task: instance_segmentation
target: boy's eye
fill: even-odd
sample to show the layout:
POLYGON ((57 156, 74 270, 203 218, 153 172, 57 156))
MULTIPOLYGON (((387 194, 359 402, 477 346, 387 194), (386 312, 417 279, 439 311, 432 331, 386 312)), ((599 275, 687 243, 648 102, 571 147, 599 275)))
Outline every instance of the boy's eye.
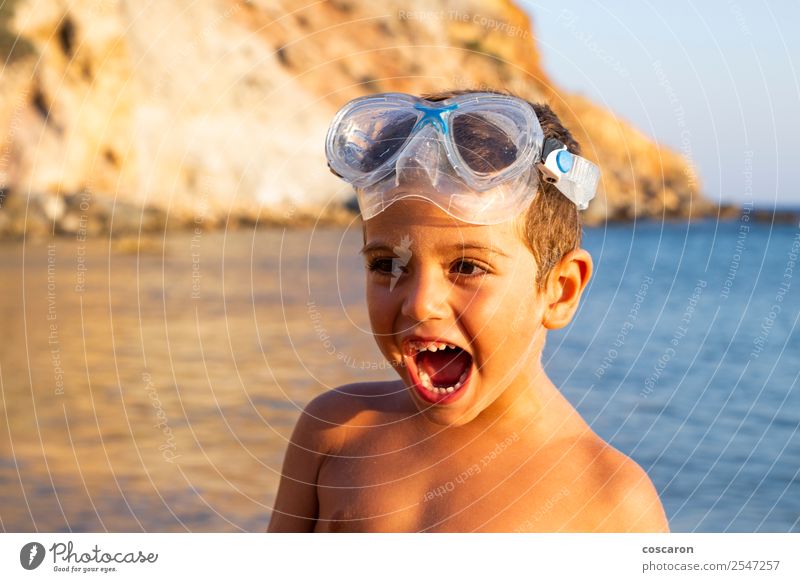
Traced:
POLYGON ((487 270, 471 260, 461 259, 452 264, 451 270, 454 274, 464 276, 478 276, 487 273, 487 270))
POLYGON ((369 261, 367 267, 370 272, 375 272, 379 274, 385 274, 387 275, 392 274, 393 266, 393 259, 389 258, 376 258, 369 261))

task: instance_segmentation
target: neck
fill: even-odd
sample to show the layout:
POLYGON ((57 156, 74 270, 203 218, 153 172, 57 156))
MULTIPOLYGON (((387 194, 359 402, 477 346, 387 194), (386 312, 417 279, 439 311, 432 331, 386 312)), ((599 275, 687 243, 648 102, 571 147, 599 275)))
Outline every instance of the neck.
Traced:
POLYGON ((548 377, 541 363, 541 349, 518 372, 504 392, 475 418, 470 424, 478 422, 482 430, 500 430, 506 433, 515 433, 534 439, 543 444, 550 440, 564 437, 575 431, 580 431, 588 428, 571 405, 548 377))
POLYGON ((480 419, 498 426, 514 427, 520 430, 527 427, 538 420, 557 391, 545 372, 540 362, 537 358, 531 365, 520 371, 503 392, 494 402, 484 409, 476 420, 480 419))

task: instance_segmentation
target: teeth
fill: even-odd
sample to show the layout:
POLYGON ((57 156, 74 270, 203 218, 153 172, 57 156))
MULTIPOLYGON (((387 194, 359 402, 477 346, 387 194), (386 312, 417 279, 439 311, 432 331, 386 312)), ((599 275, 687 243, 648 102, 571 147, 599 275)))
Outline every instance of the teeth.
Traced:
POLYGON ((430 392, 441 395, 455 392, 462 387, 468 374, 466 372, 462 374, 458 382, 452 386, 446 387, 437 387, 433 385, 429 375, 423 370, 419 370, 418 374, 419 374, 420 381, 423 387, 430 392))
POLYGON ((422 383, 425 388, 431 391, 435 390, 433 388, 431 380, 428 374, 423 370, 419 370, 419 376, 422 383))
POLYGON ((444 342, 430 342, 426 343, 420 342, 413 342, 409 344, 410 349, 415 353, 421 351, 425 351, 425 350, 434 352, 446 349, 456 349, 456 345, 444 342))

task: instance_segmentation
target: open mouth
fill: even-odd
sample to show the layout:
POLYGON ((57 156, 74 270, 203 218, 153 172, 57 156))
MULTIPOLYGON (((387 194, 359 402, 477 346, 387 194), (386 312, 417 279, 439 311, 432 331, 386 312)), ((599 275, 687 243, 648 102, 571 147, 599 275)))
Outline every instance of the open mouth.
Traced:
POLYGON ((408 367, 418 393, 426 401, 437 404, 454 401, 461 396, 470 380, 473 358, 467 351, 452 343, 437 341, 412 340, 406 343, 406 352, 408 367))

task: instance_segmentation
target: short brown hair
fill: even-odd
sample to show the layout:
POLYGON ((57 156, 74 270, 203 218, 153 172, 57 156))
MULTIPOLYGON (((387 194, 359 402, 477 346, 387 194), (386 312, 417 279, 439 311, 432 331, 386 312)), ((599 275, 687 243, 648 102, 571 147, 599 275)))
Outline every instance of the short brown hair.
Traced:
MULTIPOLYGON (((533 254, 538 267, 536 281, 537 289, 541 291, 545 288, 549 275, 564 255, 581 246, 582 230, 580 217, 577 207, 553 185, 539 179, 538 194, 529 207, 523 219, 519 221, 521 237, 533 254)), ((546 138, 554 138, 562 142, 570 152, 580 156, 580 146, 549 106, 544 104, 526 102, 534 109, 546 138)), ((506 165, 497 157, 503 155, 503 151, 491 151, 486 144, 491 142, 476 132, 470 135, 465 133, 458 141, 464 144, 464 150, 492 165, 495 159, 501 166, 506 165)), ((422 98, 432 101, 441 101, 455 96, 483 92, 514 96, 509 92, 483 89, 479 91, 463 90, 446 91, 423 95, 422 98)))

